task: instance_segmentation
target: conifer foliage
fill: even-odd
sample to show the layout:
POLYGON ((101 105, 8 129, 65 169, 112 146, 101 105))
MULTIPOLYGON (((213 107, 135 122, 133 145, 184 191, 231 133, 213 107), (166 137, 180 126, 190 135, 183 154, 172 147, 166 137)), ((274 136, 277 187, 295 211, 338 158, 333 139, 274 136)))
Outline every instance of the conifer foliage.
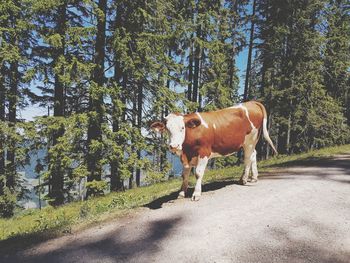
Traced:
MULTIPOLYGON (((350 106, 350 7, 346 0, 309 0, 305 1, 249 0, 242 1, 230 0, 151 0, 147 1, 97 0, 2 0, 0 4, 0 217, 11 217, 26 194, 24 177, 20 173, 25 165, 36 163, 34 170, 41 182, 36 191, 44 193, 49 205, 58 206, 71 201, 104 194, 109 191, 119 191, 166 179, 170 166, 166 145, 166 135, 157 135, 149 132, 148 127, 151 121, 164 118, 170 112, 208 111, 226 107, 247 99, 261 100, 268 108, 270 133, 280 152, 288 154, 326 146, 349 142, 350 106), (36 117, 32 120, 24 120, 21 113, 32 110, 33 105, 40 106, 47 114, 36 117), (239 81, 242 69, 245 70, 244 81, 239 81)), ((270 151, 265 144, 258 147, 263 156, 268 157, 270 151)))

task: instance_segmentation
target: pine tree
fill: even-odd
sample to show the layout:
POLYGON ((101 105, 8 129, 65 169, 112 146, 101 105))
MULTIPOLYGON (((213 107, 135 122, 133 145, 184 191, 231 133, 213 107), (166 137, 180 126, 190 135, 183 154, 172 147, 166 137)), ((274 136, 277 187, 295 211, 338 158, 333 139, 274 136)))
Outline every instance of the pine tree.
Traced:
POLYGON ((47 146, 48 150, 48 155, 44 163, 47 163, 47 171, 45 178, 48 184, 49 192, 47 197, 52 205, 61 205, 69 194, 69 188, 66 184, 70 181, 67 164, 62 149, 64 139, 63 137, 66 130, 64 118, 75 112, 80 113, 85 112, 86 108, 86 82, 90 77, 92 69, 91 60, 86 52, 91 46, 89 39, 92 31, 91 27, 84 25, 84 20, 89 14, 89 5, 83 1, 52 1, 49 6, 45 1, 36 1, 33 3, 32 10, 33 15, 31 21, 35 26, 35 31, 36 35, 39 40, 33 47, 34 57, 33 55, 34 73, 37 79, 38 87, 41 91, 40 95, 27 90, 33 104, 38 102, 43 106, 53 108, 54 121, 48 118, 46 124, 39 124, 44 126, 48 125, 51 127, 43 135, 47 137, 48 142, 47 146))
POLYGON ((1 102, 0 115, 1 127, 0 170, 0 215, 7 216, 12 215, 13 211, 16 206, 16 202, 22 198, 24 193, 24 187, 18 171, 26 162, 26 149, 23 149, 24 145, 24 138, 20 134, 20 129, 24 127, 18 120, 17 116, 18 110, 22 105, 23 99, 23 86, 31 80, 30 76, 27 76, 27 61, 30 55, 30 51, 28 48, 32 40, 31 31, 31 26, 28 22, 28 11, 30 6, 30 2, 12 1, 5 1, 0 4, 0 9, 3 11, 0 17, 0 47, 2 56, 0 60, 1 77, 0 80, 0 98, 1 102))
POLYGON ((324 55, 324 80, 328 94, 341 103, 345 110, 345 114, 348 124, 350 124, 350 99, 349 84, 350 79, 349 75, 350 61, 350 8, 346 1, 336 0, 338 1, 330 1, 326 2, 325 18, 326 24, 326 39, 324 55))
POLYGON ((255 20, 256 4, 256 0, 253 0, 252 7, 252 17, 250 21, 251 24, 249 36, 249 41, 248 54, 246 71, 245 82, 243 98, 243 102, 244 101, 248 100, 249 96, 250 96, 249 83, 251 73, 251 69, 252 57, 254 36, 255 20))
POLYGON ((260 23, 260 37, 262 41, 259 59, 262 65, 261 71, 265 101, 273 115, 271 119, 272 129, 277 136, 276 141, 280 152, 297 152, 320 147, 342 141, 340 134, 329 135, 317 128, 322 125, 323 131, 330 130, 337 125, 341 126, 342 115, 338 103, 325 94, 325 87, 321 73, 322 67, 321 47, 323 46, 324 39, 319 29, 322 19, 323 1, 314 0, 303 3, 290 2, 282 4, 278 2, 265 2, 260 5, 260 11, 264 18, 260 23), (316 113, 322 112, 332 104, 334 109, 326 111, 323 119, 318 119, 316 113))
MULTIPOLYGON (((103 90, 105 81, 105 59, 106 37, 106 20, 107 0, 99 0, 97 5, 96 14, 97 18, 96 37, 94 45, 94 69, 92 77, 92 81, 89 92, 89 122, 87 143, 88 143, 87 166, 89 173, 88 182, 101 181, 102 171, 102 166, 101 162, 102 156, 102 125, 104 114, 103 100, 104 92, 103 90)), ((88 189, 87 195, 91 195, 94 190, 88 189)))

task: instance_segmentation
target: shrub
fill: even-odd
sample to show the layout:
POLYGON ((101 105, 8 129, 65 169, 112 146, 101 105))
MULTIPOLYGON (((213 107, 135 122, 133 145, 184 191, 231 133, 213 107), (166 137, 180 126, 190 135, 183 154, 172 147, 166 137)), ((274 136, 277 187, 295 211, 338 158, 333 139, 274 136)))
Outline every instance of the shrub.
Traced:
POLYGON ((16 194, 12 193, 6 186, 4 189, 4 194, 0 196, 0 217, 5 217, 7 218, 13 216, 15 208, 16 208, 16 203, 17 201, 16 194))
POLYGON ((86 187, 87 191, 89 194, 89 196, 100 196, 104 195, 104 190, 106 190, 107 186, 107 182, 105 181, 98 181, 94 180, 90 182, 88 182, 86 183, 86 187))
POLYGON ((159 182, 164 181, 166 180, 165 175, 165 173, 163 172, 149 171, 146 176, 145 179, 146 184, 153 184, 159 182))

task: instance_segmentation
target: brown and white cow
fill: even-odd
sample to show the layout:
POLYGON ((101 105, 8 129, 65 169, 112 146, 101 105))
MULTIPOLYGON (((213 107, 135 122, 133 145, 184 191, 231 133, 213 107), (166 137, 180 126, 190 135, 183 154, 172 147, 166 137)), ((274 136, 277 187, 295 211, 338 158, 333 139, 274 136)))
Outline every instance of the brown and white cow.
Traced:
POLYGON ((274 151, 277 152, 269 136, 267 129, 267 114, 265 108, 261 103, 255 101, 251 101, 220 110, 209 112, 198 112, 184 115, 172 113, 167 116, 163 122, 156 122, 151 125, 152 129, 158 132, 168 131, 170 136, 169 145, 170 150, 180 156, 183 166, 183 183, 178 197, 184 197, 188 187, 188 180, 191 167, 196 167, 195 172, 197 180, 192 200, 199 200, 201 193, 201 185, 203 176, 209 159, 216 157, 230 155, 242 148, 244 149, 244 171, 240 181, 243 185, 247 183, 248 177, 252 168, 252 178, 251 182, 257 182, 258 175, 256 155, 255 147, 259 138, 259 132, 262 128, 263 135, 274 151))

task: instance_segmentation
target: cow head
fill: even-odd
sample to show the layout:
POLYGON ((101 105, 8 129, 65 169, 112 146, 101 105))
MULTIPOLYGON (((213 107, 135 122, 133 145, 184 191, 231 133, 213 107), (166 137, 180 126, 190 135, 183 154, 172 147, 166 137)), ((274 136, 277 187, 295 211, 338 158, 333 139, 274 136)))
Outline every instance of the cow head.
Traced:
POLYGON ((178 153, 182 151, 182 146, 185 140, 186 128, 194 128, 200 125, 201 123, 200 119, 196 118, 187 118, 184 115, 171 113, 167 116, 163 122, 155 122, 150 126, 154 131, 158 132, 162 132, 166 130, 168 131, 170 137, 169 142, 169 149, 174 153, 178 153))

